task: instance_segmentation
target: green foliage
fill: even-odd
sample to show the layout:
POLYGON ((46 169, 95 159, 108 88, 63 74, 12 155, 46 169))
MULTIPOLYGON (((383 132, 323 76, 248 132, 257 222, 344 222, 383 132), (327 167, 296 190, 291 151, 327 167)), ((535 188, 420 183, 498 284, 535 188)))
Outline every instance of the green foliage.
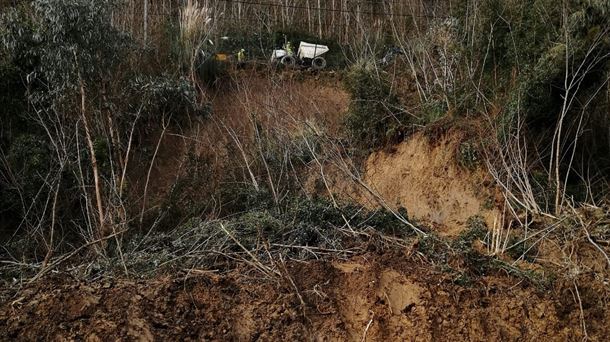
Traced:
MULTIPOLYGON (((374 221, 379 214, 382 221, 397 227, 401 225, 396 219, 390 223, 389 216, 383 212, 369 212, 348 204, 342 204, 337 208, 329 201, 323 198, 309 199, 298 197, 291 197, 282 205, 269 204, 265 206, 257 205, 244 212, 234 213, 219 220, 206 220, 194 217, 179 225, 174 229, 144 235, 139 233, 125 240, 123 247, 124 259, 129 269, 134 269, 140 274, 156 271, 164 265, 182 268, 212 263, 216 267, 223 267, 222 257, 236 253, 244 253, 244 248, 262 262, 269 262, 269 255, 279 253, 287 257, 298 259, 318 258, 311 251, 317 251, 315 247, 324 249, 346 250, 356 244, 366 243, 371 246, 377 242, 367 238, 372 235, 371 229, 380 229, 374 221), (351 228, 358 232, 366 230, 367 234, 346 235, 340 228, 346 228, 342 214, 350 221, 351 228), (309 250, 303 246, 314 247, 309 250)), ((244 187, 243 192, 255 192, 250 188, 244 187)), ((258 196, 251 193, 247 197, 253 198, 258 196)))
POLYGON ((269 215, 274 218, 274 222, 278 221, 282 224, 273 224, 274 229, 265 230, 276 235, 267 237, 281 239, 280 234, 289 234, 288 241, 308 241, 313 243, 325 234, 331 234, 332 228, 345 226, 345 219, 350 220, 350 224, 353 228, 363 229, 370 227, 381 232, 399 236, 404 236, 412 234, 411 230, 407 228, 391 213, 385 210, 368 211, 349 203, 339 203, 336 207, 331 200, 322 197, 310 199, 297 196, 285 199, 279 204, 275 204, 268 189, 262 188, 258 191, 248 184, 235 184, 223 187, 220 195, 223 205, 225 215, 237 214, 241 217, 245 216, 251 224, 250 228, 239 225, 245 229, 252 229, 258 227, 268 227, 269 215))
MULTIPOLYGON (((46 141, 39 136, 31 134, 22 134, 13 140, 7 155, 7 161, 17 186, 21 188, 21 195, 25 199, 29 200, 34 198, 39 189, 45 183, 45 177, 48 173, 52 165, 52 161, 49 149, 46 141)), ((17 193, 13 192, 11 197, 15 200, 14 204, 19 202, 17 193)))
POLYGON ((127 43, 127 37, 115 28, 112 24, 112 7, 115 1, 109 0, 92 1, 88 0, 38 0, 33 2, 33 7, 37 16, 38 26, 35 34, 39 39, 38 54, 40 58, 40 69, 48 82, 59 88, 64 86, 77 84, 79 73, 84 80, 102 79, 113 71, 113 66, 120 61, 127 43))
POLYGON ((458 276, 453 279, 453 283, 459 286, 466 287, 470 286, 472 285, 474 281, 470 276, 465 273, 459 273, 456 275, 458 276))
POLYGON ((507 251, 508 255, 512 257, 512 258, 516 260, 522 258, 526 261, 531 262, 535 261, 535 259, 537 252, 537 247, 528 241, 524 241, 516 236, 512 236, 507 245, 511 247, 507 251))
POLYGON ((345 85, 351 96, 350 108, 346 120, 346 126, 353 141, 361 146, 372 147, 378 147, 397 136, 406 123, 406 116, 400 109, 400 105, 397 97, 392 90, 389 82, 383 72, 377 69, 372 62, 361 61, 352 66, 346 77, 345 85))
POLYGON ((248 29, 240 26, 235 28, 229 28, 224 33, 225 39, 218 40, 217 44, 219 52, 230 54, 235 56, 239 50, 244 49, 246 54, 246 59, 258 59, 265 60, 268 58, 270 49, 272 49, 274 45, 274 40, 272 34, 262 28, 252 28, 248 29))
POLYGON ((299 133, 303 136, 296 136, 291 140, 292 142, 289 154, 290 162, 296 165, 305 165, 314 160, 314 154, 320 153, 321 147, 320 137, 311 129, 308 127, 302 132, 299 133))
POLYGON ((249 247, 256 247, 258 240, 278 240, 286 230, 285 223, 279 218, 275 216, 268 210, 262 210, 258 211, 250 211, 243 214, 236 218, 233 222, 232 227, 236 235, 239 236, 241 243, 249 247))
POLYGON ((523 269, 498 259, 490 259, 490 269, 497 271, 502 271, 510 275, 521 279, 535 286, 538 290, 543 291, 548 290, 556 279, 556 276, 552 273, 548 273, 548 271, 543 271, 527 269, 523 269))
POLYGON ((213 182, 213 176, 211 164, 209 157, 199 155, 191 149, 186 152, 186 157, 179 176, 169 190, 169 194, 163 199, 160 205, 156 209, 151 211, 146 217, 150 223, 157 221, 157 225, 161 231, 167 231, 173 229, 183 221, 192 219, 199 216, 214 199, 210 199, 208 195, 213 182))
POLYGON ((459 286, 472 286, 479 278, 495 273, 508 274, 526 281, 541 288, 547 287, 552 283, 552 278, 541 273, 529 270, 524 270, 491 256, 482 253, 473 245, 477 241, 481 241, 487 236, 487 227, 481 216, 472 216, 467 221, 467 228, 453 241, 430 234, 424 237, 419 238, 417 246, 418 250, 432 262, 438 265, 441 271, 450 273, 453 278, 453 283, 459 286))
POLYGON ((36 25, 32 16, 28 15, 28 6, 21 6, 16 8, 12 7, 0 15, 0 35, 3 48, 3 60, 21 68, 22 70, 31 71, 38 63, 38 57, 32 49, 40 43, 40 39, 36 34, 36 25))
POLYGON ((237 219, 237 224, 242 233, 247 234, 254 234, 261 233, 265 235, 270 236, 277 234, 284 228, 282 221, 275 217, 267 210, 263 210, 259 211, 254 211, 246 212, 237 219))
POLYGON ((474 243, 477 241, 482 241, 488 232, 487 226, 482 217, 477 215, 469 218, 466 223, 467 227, 452 244, 453 248, 458 252, 462 259, 467 272, 467 277, 476 277, 483 276, 494 270, 494 263, 495 259, 489 256, 483 254, 475 248, 474 243))
POLYGON ((476 215, 469 218, 466 223, 467 228, 461 233, 453 243, 453 247, 460 251, 464 253, 468 253, 472 250, 474 242, 478 240, 483 240, 487 233, 487 226, 482 217, 478 215, 476 215))
POLYGON ((111 145, 110 141, 106 138, 101 136, 97 136, 93 141, 93 147, 100 173, 106 176, 110 176, 111 172, 111 145))
POLYGON ((27 108, 26 103, 26 90, 22 81, 19 68, 8 58, 8 54, 4 48, 0 46, 0 123, 0 130, 3 132, 0 135, 0 149, 6 145, 18 134, 28 129, 27 121, 25 116, 27 108))
MULTIPOLYGON (((603 0, 571 0, 559 2, 552 0, 490 0, 484 1, 462 0, 454 13, 460 20, 461 51, 470 57, 467 65, 478 64, 480 69, 476 89, 468 89, 473 80, 464 80, 460 83, 465 85, 462 96, 466 108, 459 111, 488 111, 488 108, 471 108, 481 105, 481 97, 487 98, 498 108, 504 109, 494 118, 500 143, 509 143, 508 139, 527 132, 526 148, 537 155, 527 158, 541 169, 549 165, 551 154, 550 146, 561 114, 562 122, 562 141, 559 153, 563 156, 559 173, 566 174, 570 167, 577 169, 597 168, 601 174, 606 172, 610 163, 607 131, 610 126, 607 97, 605 93, 607 78, 610 73, 610 15, 610 2, 603 0), (568 158, 572 153, 572 147, 581 160, 568 158), (530 149, 530 142, 544 148, 530 149)), ((570 196, 578 198, 580 185, 563 184, 570 196)), ((545 182, 540 182, 541 186, 534 190, 541 193, 543 198, 552 197, 545 182)), ((575 177, 567 179, 568 183, 581 183, 580 179, 575 177)), ((455 74, 466 74, 463 69, 457 68, 455 74)))
POLYGON ((417 242, 417 251, 426 257, 431 261, 435 263, 443 265, 447 263, 449 259, 451 251, 448 248, 449 246, 446 241, 442 238, 433 233, 429 233, 428 235, 420 237, 417 242))
MULTIPOLYGON (((602 29, 607 29, 610 24, 607 14, 607 2, 574 0, 567 3, 567 7, 557 6, 556 2, 551 0, 537 0, 532 5, 529 1, 489 2, 500 8, 490 13, 492 20, 502 15, 504 24, 494 26, 495 31, 488 36, 493 40, 492 45, 497 56, 503 56, 487 62, 504 69, 517 68, 520 73, 517 86, 512 93, 506 120, 512 124, 519 111, 534 125, 543 125, 556 116, 562 103, 562 95, 566 58, 570 59, 570 65, 582 64, 595 70, 591 56, 597 54, 602 55, 610 51, 610 40, 605 39, 590 55, 588 51, 602 29), (567 15, 565 25, 562 21, 563 15, 567 15)), ((596 84, 594 82, 586 82, 585 87, 596 84)), ((573 67, 569 72, 577 70, 573 67)))
MULTIPOLYGON (((187 79, 166 74, 156 75, 146 64, 152 63, 147 58, 126 72, 118 72, 120 67, 128 64, 129 53, 148 56, 145 51, 135 46, 128 35, 112 24, 112 14, 118 2, 114 0, 95 1, 91 0, 36 0, 17 9, 12 9, 1 18, 6 27, 2 32, 2 40, 6 49, 6 54, 19 65, 22 81, 26 78, 32 89, 31 100, 38 102, 37 106, 47 108, 51 105, 66 104, 62 107, 53 107, 63 111, 76 110, 74 95, 80 90, 81 79, 87 93, 103 95, 86 97, 93 109, 110 108, 115 112, 129 106, 132 112, 143 110, 159 119, 161 115, 170 112, 193 112, 199 114, 209 114, 204 111, 210 109, 205 106, 198 106, 196 91, 187 79), (111 99, 114 91, 120 94, 111 99)), ((173 71, 178 68, 169 68, 173 71)))
POLYGON ((87 0, 36 0, 31 3, 31 13, 25 14, 13 9, 4 18, 10 28, 3 38, 4 43, 14 59, 20 59, 24 56, 36 61, 35 65, 39 75, 51 90, 59 92, 67 88, 74 88, 78 83, 79 74, 84 81, 99 80, 113 72, 113 66, 120 60, 127 43, 126 37, 111 24, 111 17, 114 1, 108 0, 95 1, 87 0))
MULTIPOLYGON (((453 246, 462 257, 466 272, 462 274, 454 281, 460 285, 469 285, 474 277, 484 276, 493 272, 504 271, 514 276, 528 281, 537 286, 545 286, 551 280, 546 278, 539 273, 533 271, 520 269, 492 256, 484 255, 473 247, 473 243, 478 240, 482 241, 488 233, 488 228, 482 217, 478 216, 471 216, 467 221, 467 229, 454 241, 453 246)), ((519 242, 514 237, 509 244, 514 246, 507 252, 516 259, 522 255, 529 261, 532 261, 534 249, 527 251, 529 247, 527 243, 519 242)))
POLYGON ((33 175, 39 173, 47 167, 48 167, 50 158, 48 148, 46 141, 35 135, 26 134, 18 137, 14 140, 8 153, 7 159, 9 163, 15 166, 14 171, 15 173, 20 174, 26 172, 33 175))
MULTIPOLYGON (((306 222, 313 225, 320 226, 326 224, 339 225, 343 225, 342 210, 333 206, 332 202, 330 200, 323 198, 318 198, 314 200, 302 200, 298 199, 291 202, 286 211, 286 214, 293 220, 297 222, 306 222)), ((344 207, 345 210, 350 211, 351 207, 344 207)))
POLYGON ((421 124, 428 124, 433 123, 445 116, 448 110, 446 102, 439 100, 431 100, 424 103, 421 112, 421 124))
POLYGON ((476 53, 485 53, 489 51, 490 57, 486 61, 486 68, 492 68, 496 66, 527 68, 536 62, 541 53, 557 38, 561 17, 561 7, 553 0, 539 0, 531 1, 513 0, 509 1, 495 0, 491 0, 478 3, 479 17, 480 18, 472 39, 476 42, 474 46, 476 53))
POLYGON ((23 78, 24 73, 32 71, 33 58, 27 54, 28 50, 24 47, 31 45, 32 34, 28 27, 24 27, 20 24, 28 18, 23 13, 12 8, 0 15, 0 130, 0 149, 8 149, 12 140, 31 129, 28 124, 26 116, 27 112, 27 106, 26 89, 23 78), (12 51, 19 51, 13 54, 12 51))
POLYGON ((481 159, 477 143, 471 140, 461 142, 459 146, 458 157, 458 161, 459 165, 463 167, 471 170, 475 168, 480 165, 481 159))
POLYGON ((267 208, 271 207, 273 204, 273 200, 269 191, 265 188, 255 189, 253 185, 249 183, 229 183, 219 188, 218 195, 219 199, 222 204, 222 213, 227 214, 244 212, 248 210, 267 208))
POLYGON ((137 76, 131 81, 129 86, 133 97, 139 98, 143 109, 150 116, 156 115, 159 116, 170 113, 192 112, 204 116, 208 114, 199 107, 197 101, 196 92, 192 84, 185 77, 174 77, 170 75, 161 75, 159 76, 137 76))
POLYGON ((180 39, 180 28, 179 24, 174 17, 168 17, 163 21, 162 28, 162 38, 156 51, 160 55, 161 63, 165 68, 165 72, 178 72, 183 71, 183 67, 182 47, 180 39))

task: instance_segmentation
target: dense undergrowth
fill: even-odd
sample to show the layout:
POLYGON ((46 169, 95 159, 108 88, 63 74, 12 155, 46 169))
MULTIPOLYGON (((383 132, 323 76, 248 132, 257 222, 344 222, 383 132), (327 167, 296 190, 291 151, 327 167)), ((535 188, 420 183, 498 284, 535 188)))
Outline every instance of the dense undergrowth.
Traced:
MULTIPOLYGON (((460 285, 491 272, 505 272, 546 284, 535 272, 521 271, 514 263, 519 260, 536 261, 537 234, 554 225, 539 224, 531 234, 532 219, 579 217, 580 205, 601 208, 607 200, 609 157, 610 4, 602 0, 566 1, 559 7, 555 1, 463 1, 419 26, 406 25, 401 30, 389 23, 382 37, 365 31, 349 45, 332 35, 320 37, 304 27, 264 26, 248 29, 216 25, 208 9, 196 5, 188 12, 198 15, 192 28, 185 19, 186 8, 157 23, 159 35, 147 41, 116 24, 121 2, 81 0, 37 0, 3 7, 0 19, 0 198, 2 258, 9 260, 6 274, 17 280, 26 268, 30 274, 82 258, 86 275, 97 272, 152 273, 165 268, 215 267, 239 260, 271 274, 276 256, 307 260, 327 255, 346 256, 365 251, 368 244, 407 247, 407 241, 417 244, 417 251, 433 264, 444 265, 460 285), (394 212, 385 202, 382 210, 365 209, 354 202, 342 203, 334 198, 321 171, 323 195, 305 192, 301 183, 306 167, 323 169, 323 163, 343 166, 343 159, 391 146, 422 127, 455 126, 466 120, 476 126, 455 152, 459 166, 472 171, 486 167, 506 200, 501 205, 508 217, 499 226, 522 225, 511 233, 497 232, 473 219, 464 234, 453 240, 436 237, 425 223, 414 223, 402 208, 394 212), (237 132, 215 114, 211 99, 224 89, 237 88, 235 78, 245 73, 214 55, 219 52, 233 58, 236 52, 245 48, 251 72, 270 72, 268 77, 276 82, 278 69, 268 68, 269 52, 289 41, 329 44, 329 69, 340 78, 352 98, 339 134, 328 137, 317 124, 306 120, 290 127, 270 127, 268 113, 252 109, 241 117, 251 133, 237 132), (193 148, 185 162, 204 165, 185 169, 159 198, 152 198, 148 185, 162 137, 169 130, 176 136, 192 128, 215 125, 230 137, 229 153, 236 160, 220 172, 212 167, 213 158, 201 157, 193 148), (397 50, 392 62, 383 54, 397 50), (131 185, 146 178, 145 186, 131 185)), ((590 241, 607 241, 607 227, 586 235, 590 241)), ((566 228, 561 231, 582 241, 586 237, 566 228)), ((317 76, 315 72, 293 70, 286 73, 317 76)), ((288 117, 282 109, 274 108, 276 117, 288 117)), ((350 178, 358 179, 358 172, 350 170, 350 178)), ((586 227, 598 227, 602 218, 586 227)))

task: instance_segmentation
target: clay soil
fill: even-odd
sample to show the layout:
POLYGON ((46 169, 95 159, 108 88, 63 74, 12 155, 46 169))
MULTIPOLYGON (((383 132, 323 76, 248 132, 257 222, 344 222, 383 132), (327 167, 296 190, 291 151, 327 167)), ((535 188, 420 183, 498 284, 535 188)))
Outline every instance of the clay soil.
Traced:
POLYGON ((598 289, 589 289, 581 278, 579 294, 583 311, 568 284, 545 290, 518 279, 501 274, 484 277, 467 286, 457 285, 449 275, 422 261, 417 255, 404 252, 380 253, 370 252, 352 259, 286 263, 285 274, 271 279, 244 267, 222 275, 216 272, 194 270, 174 275, 143 280, 106 278, 92 282, 78 281, 58 273, 42 281, 18 290, 4 290, 0 307, 0 339, 6 341, 22 340, 83 341, 410 341, 461 341, 518 340, 557 341, 581 340, 584 336, 583 321, 590 340, 605 340, 610 335, 609 314, 606 297, 600 297, 598 289))

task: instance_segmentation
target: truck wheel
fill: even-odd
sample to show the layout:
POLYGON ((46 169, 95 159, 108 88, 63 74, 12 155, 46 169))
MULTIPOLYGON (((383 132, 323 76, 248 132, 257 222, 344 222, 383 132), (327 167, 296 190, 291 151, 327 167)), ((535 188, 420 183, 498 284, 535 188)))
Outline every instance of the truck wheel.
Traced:
POLYGON ((296 60, 294 56, 287 55, 283 57, 282 57, 280 61, 281 64, 287 67, 291 68, 295 67, 296 63, 296 60))
POLYGON ((327 64, 326 60, 322 57, 317 57, 312 60, 312 68, 315 70, 321 70, 325 68, 327 64))

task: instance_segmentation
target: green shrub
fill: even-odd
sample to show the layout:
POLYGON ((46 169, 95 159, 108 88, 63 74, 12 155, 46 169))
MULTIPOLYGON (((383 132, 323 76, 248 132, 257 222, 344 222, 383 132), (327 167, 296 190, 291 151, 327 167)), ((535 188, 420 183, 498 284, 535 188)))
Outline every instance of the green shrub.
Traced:
POLYGON ((0 126, 0 149, 4 148, 17 136, 21 133, 32 129, 26 117, 27 109, 26 89, 22 80, 20 71, 18 66, 13 63, 9 57, 7 51, 0 45, 0 122, 3 122, 0 126))
POLYGON ((72 0, 68 1, 54 0, 37 0, 32 2, 32 6, 37 23, 35 27, 34 36, 38 43, 32 53, 40 58, 40 63, 38 67, 42 75, 54 90, 74 87, 79 83, 78 74, 86 82, 102 79, 111 74, 115 67, 123 58, 129 43, 129 38, 112 24, 112 14, 116 1, 112 0, 93 1, 89 0, 72 0))
POLYGON ((240 49, 244 49, 246 54, 246 59, 252 59, 267 60, 274 46, 274 40, 272 34, 262 28, 247 28, 241 27, 235 28, 227 28, 225 35, 226 39, 218 40, 217 44, 219 52, 235 55, 240 49))
POLYGON ((276 231, 289 232, 287 239, 292 241, 292 239, 313 241, 316 235, 329 233, 335 227, 341 227, 346 224, 345 219, 350 220, 350 224, 353 228, 362 229, 370 227, 384 233, 403 236, 413 233, 391 213, 385 210, 378 210, 374 211, 364 210, 351 203, 339 203, 336 207, 331 200, 321 197, 309 199, 301 196, 287 197, 280 204, 275 204, 269 191, 264 187, 258 190, 249 184, 237 183, 239 184, 228 184, 222 187, 219 196, 222 203, 223 210, 222 214, 226 216, 237 215, 239 222, 241 217, 247 217, 247 222, 258 222, 253 226, 268 227, 269 216, 274 217, 274 228, 266 231, 276 231), (276 224, 278 220, 282 224, 276 224))
POLYGON ((425 256, 435 263, 439 263, 443 264, 446 263, 449 257, 449 251, 446 243, 442 238, 432 233, 425 236, 420 236, 417 243, 417 251, 425 256))
MULTIPOLYGON (((565 39, 566 33, 569 40, 570 57, 574 66, 583 61, 586 50, 596 35, 609 24, 607 15, 609 6, 607 1, 589 1, 571 0, 559 7, 555 0, 513 0, 509 1, 493 0, 476 3, 466 0, 456 7, 455 15, 464 19, 462 23, 471 23, 475 26, 461 26, 464 48, 472 54, 473 58, 485 63, 483 67, 487 74, 494 75, 492 82, 500 82, 494 85, 502 87, 517 82, 509 87, 510 94, 506 122, 507 127, 513 124, 519 111, 531 120, 538 120, 555 116, 561 103, 561 95, 558 91, 563 85, 566 52, 565 39), (566 25, 562 19, 567 14, 566 25)), ((609 42, 605 42, 600 49, 607 49, 609 42)))
POLYGON ((401 108, 397 97, 392 90, 391 86, 384 73, 376 68, 374 64, 368 61, 360 61, 352 66, 346 77, 345 84, 347 89, 351 95, 351 100, 348 114, 346 118, 346 126, 352 140, 360 146, 373 147, 379 147, 398 135, 401 130, 407 124, 405 115, 401 108))
POLYGON ((261 233, 271 237, 281 232, 285 227, 282 221, 276 217, 268 210, 262 210, 258 211, 250 211, 245 213, 238 218, 237 224, 243 232, 255 234, 261 233))
POLYGON ((342 217, 342 213, 340 209, 335 207, 331 201, 325 198, 317 198, 312 200, 296 198, 288 204, 285 214, 288 219, 298 222, 307 222, 307 223, 319 226, 330 224, 335 225, 340 225, 344 224, 342 217))
POLYGON ((260 188, 257 190, 251 183, 226 183, 221 186, 218 191, 217 196, 221 204, 222 215, 229 215, 235 213, 242 213, 251 210, 270 208, 273 204, 273 199, 271 194, 266 187, 260 188))
POLYGON ((421 123, 425 125, 428 124, 433 123, 445 116, 448 110, 446 102, 441 100, 431 100, 424 103, 420 112, 421 116, 421 123))
MULTIPOLYGON (((195 113, 204 117, 210 114, 206 108, 202 108, 198 105, 196 92, 192 84, 185 77, 176 77, 165 74, 158 76, 145 76, 135 77, 130 83, 130 89, 133 97, 139 98, 148 117, 152 119, 156 116, 173 113, 179 114, 186 113, 195 113)), ((159 121, 157 116, 154 121, 159 121)))
POLYGON ((479 215, 475 215, 468 218, 466 224, 466 228, 457 238, 453 243, 453 247, 462 253, 466 252, 466 253, 470 252, 473 248, 473 243, 477 240, 483 240, 488 232, 487 226, 483 218, 479 215))
POLYGON ((23 187, 24 193, 24 199, 33 199, 40 187, 45 181, 45 177, 50 170, 52 163, 52 157, 46 140, 39 136, 31 134, 24 134, 19 136, 11 143, 7 158, 8 166, 16 181, 23 187))
MULTIPOLYGON (((470 57, 469 65, 478 62, 476 102, 470 105, 473 97, 465 93, 465 106, 475 106, 487 101, 480 98, 487 98, 498 108, 504 108, 494 119, 499 141, 503 144, 513 142, 518 134, 526 135, 527 160, 537 164, 532 166, 540 169, 549 168, 552 148, 548 148, 554 139, 560 115, 562 119, 560 174, 573 176, 574 170, 597 169, 591 173, 605 174, 610 165, 608 137, 608 102, 604 91, 610 69, 610 41, 607 33, 610 27, 610 2, 603 0, 568 0, 559 5, 553 0, 512 0, 508 1, 494 0, 478 2, 465 0, 455 7, 460 9, 454 14, 460 19, 463 52, 470 57), (564 99, 570 100, 564 109, 564 99), (573 153, 580 158, 568 158, 573 153)), ((567 183, 562 186, 570 196, 578 200, 581 187, 582 180, 575 176, 567 178, 567 183)), ((543 198, 553 197, 548 191, 553 191, 541 182, 540 192, 543 198)), ((474 83, 469 79, 460 83, 468 85, 474 83)), ((475 108, 475 110, 489 112, 487 108, 475 108)))

